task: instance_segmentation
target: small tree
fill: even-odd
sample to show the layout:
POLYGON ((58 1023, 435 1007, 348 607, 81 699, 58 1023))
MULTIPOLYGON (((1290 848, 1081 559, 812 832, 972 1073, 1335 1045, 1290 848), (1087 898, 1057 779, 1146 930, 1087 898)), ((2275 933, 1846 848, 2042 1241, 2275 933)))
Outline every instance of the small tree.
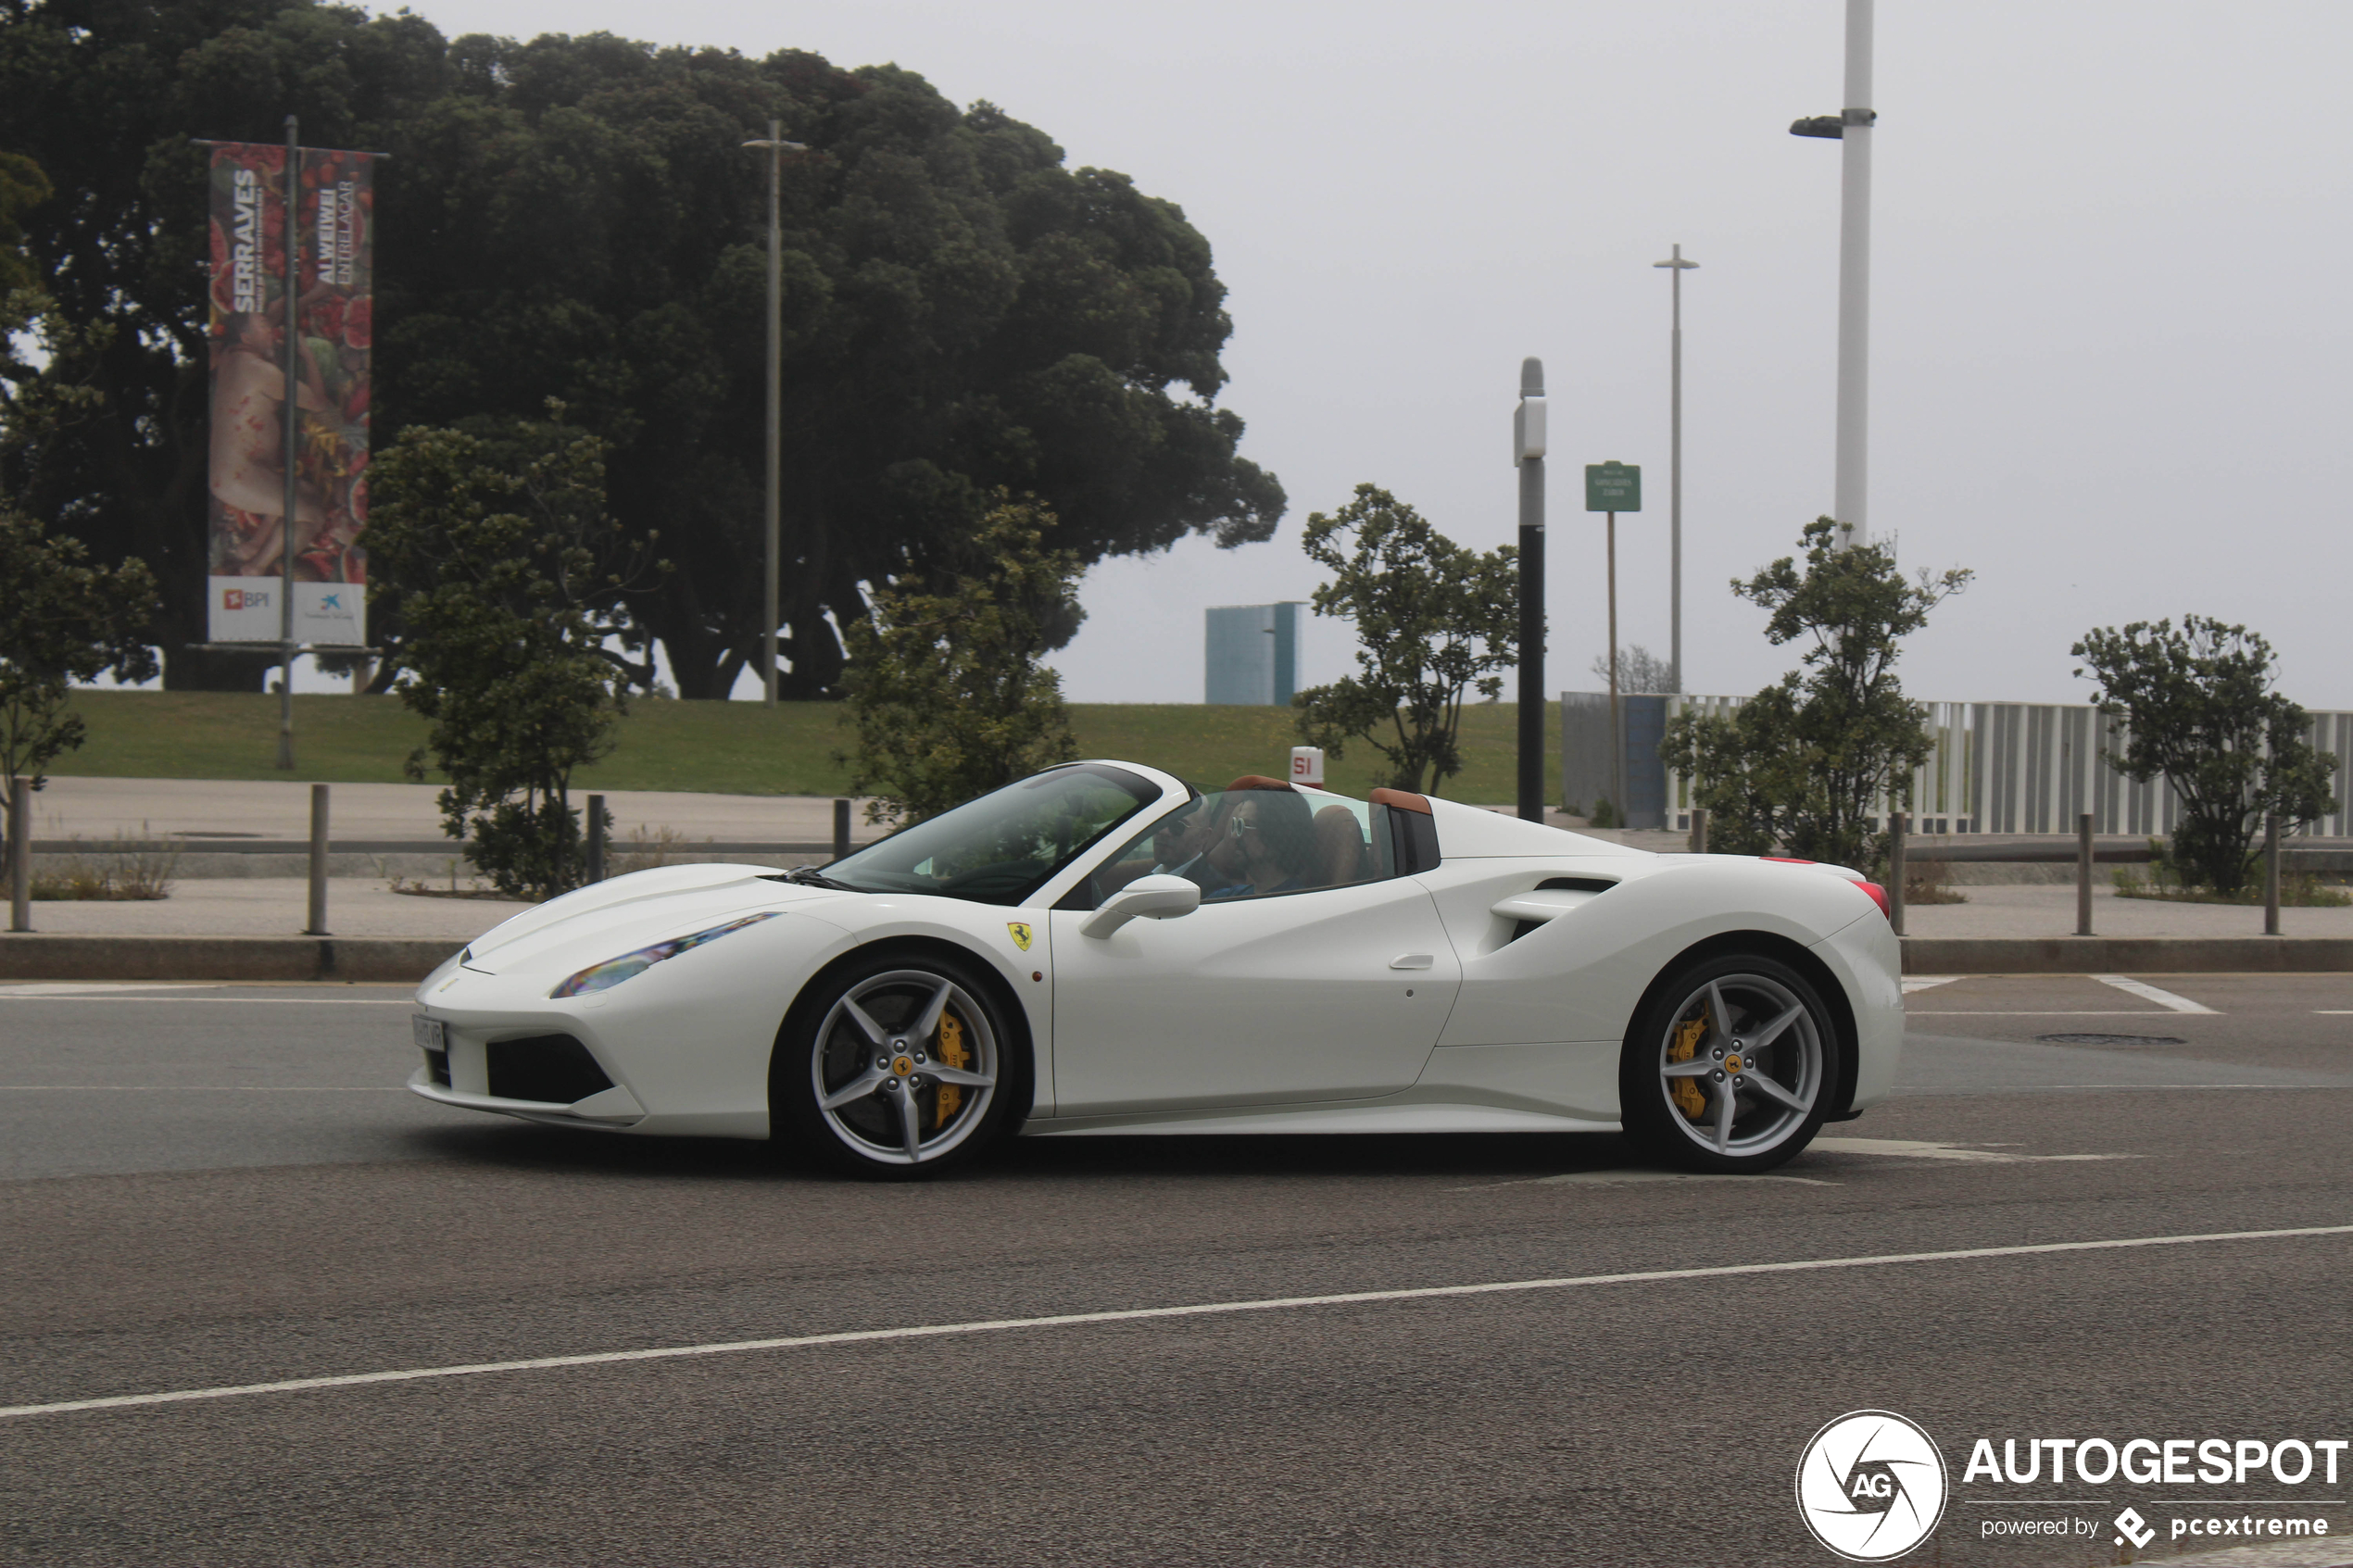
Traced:
POLYGON ((1082 617, 1076 587, 1084 569, 1076 552, 1044 547, 1056 518, 1032 496, 1016 499, 1000 490, 977 529, 951 558, 955 568, 943 579, 897 578, 871 592, 871 619, 853 620, 843 628, 850 660, 842 681, 856 751, 837 757, 852 768, 852 790, 871 796, 868 821, 916 822, 1077 755, 1057 675, 1040 660, 1067 639, 1082 617))
MULTIPOLYGON (((114 567, 92 566, 81 540, 48 533, 15 499, 31 487, 57 435, 97 410, 103 400, 91 383, 93 363, 110 334, 72 327, 33 291, 17 290, 0 299, 0 832, 13 805, 7 779, 24 775, 35 792, 45 786, 48 764, 84 743, 87 728, 69 705, 72 686, 108 672, 133 684, 155 676, 158 664, 143 633, 160 606, 154 576, 136 557, 114 567)), ((12 200, 47 193, 30 163, 0 153, 0 245, 7 240, 12 200)), ((0 872, 6 868, 5 839, 0 837, 0 872)))
POLYGON ((144 628, 158 608, 155 579, 135 558, 113 568, 91 566, 79 540, 47 536, 35 520, 0 506, 0 797, 13 797, 5 781, 25 775, 36 792, 46 784, 46 769, 57 757, 84 744, 85 721, 69 706, 71 686, 109 671, 129 683, 151 679, 158 671, 154 652, 144 640, 144 628))
POLYGON ((1869 819, 1881 795, 1908 802, 1911 775, 1931 750, 1921 706, 1905 697, 1894 671, 1901 638, 1922 628, 1934 606, 1964 588, 1973 574, 1960 568, 1906 581, 1887 549, 1869 544, 1839 548, 1836 524, 1823 517, 1804 530, 1805 568, 1783 557, 1731 591, 1770 611, 1767 637, 1777 646, 1809 637, 1802 671, 1792 671, 1726 718, 1684 714, 1670 721, 1660 749, 1667 766, 1695 779, 1696 803, 1709 810, 1712 847, 1730 853, 1768 853, 1778 847, 1808 859, 1869 866, 1881 853, 1869 819))
POLYGON ((2266 640, 2240 626, 2191 615, 2177 631, 2169 621, 2093 630, 2070 648, 2100 685, 2095 700, 2102 714, 2127 725, 2125 750, 2105 754, 2137 783, 2163 775, 2183 801, 2183 817, 2172 836, 2172 856, 2190 879, 2229 896, 2246 885, 2252 866, 2254 840, 2269 812, 2293 824, 2335 809, 2329 784, 2337 761, 2310 746, 2306 711, 2273 689, 2272 649, 2266 640))
MULTIPOLYGON (((1620 649, 1617 675, 1621 694, 1675 694, 1681 691, 1678 676, 1670 661, 1654 654, 1642 645, 1637 644, 1620 649)), ((1597 679, 1606 683, 1611 675, 1609 658, 1606 653, 1595 656, 1590 670, 1597 679)))
POLYGON ((427 755, 450 782, 439 797, 447 834, 473 838, 472 861, 502 893, 539 900, 578 885, 583 872, 582 831, 568 800, 573 771, 609 754, 628 686, 647 671, 618 650, 631 646, 623 604, 646 563, 605 512, 602 443, 562 423, 559 406, 548 422, 518 425, 494 440, 449 429, 413 427, 371 469, 371 602, 397 612, 407 631, 396 655, 399 696, 432 725, 425 744, 406 760, 409 776, 423 779, 427 755))
POLYGON ((1447 540, 1412 508, 1367 483, 1338 514, 1311 514, 1302 544, 1306 554, 1335 574, 1312 595, 1315 614, 1353 620, 1359 644, 1357 673, 1294 696, 1300 734, 1338 759, 1349 743, 1363 740, 1388 760, 1391 786, 1419 792, 1426 774, 1434 792, 1463 767, 1458 739, 1465 692, 1499 697, 1503 682, 1491 672, 1514 666, 1517 658, 1517 551, 1507 546, 1482 555, 1447 540))

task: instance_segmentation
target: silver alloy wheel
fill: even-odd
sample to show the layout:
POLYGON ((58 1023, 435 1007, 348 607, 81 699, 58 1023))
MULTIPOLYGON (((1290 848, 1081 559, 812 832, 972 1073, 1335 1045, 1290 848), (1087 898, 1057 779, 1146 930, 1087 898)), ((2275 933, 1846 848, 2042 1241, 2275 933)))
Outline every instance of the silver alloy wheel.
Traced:
POLYGON ((1722 1157, 1750 1156, 1768 1152, 1805 1127, 1823 1089, 1825 1054, 1818 1024, 1803 1000, 1784 984, 1763 974, 1735 972, 1699 985, 1675 1010, 1655 1050, 1659 1085, 1673 1123, 1699 1147, 1722 1157))
POLYGON ((816 1104, 828 1125, 849 1148, 877 1163, 912 1165, 937 1160, 966 1140, 986 1118, 1000 1069, 1000 1047, 985 1009, 956 982, 935 972, 912 968, 889 971, 860 980, 835 1002, 817 1031, 810 1068, 816 1104))

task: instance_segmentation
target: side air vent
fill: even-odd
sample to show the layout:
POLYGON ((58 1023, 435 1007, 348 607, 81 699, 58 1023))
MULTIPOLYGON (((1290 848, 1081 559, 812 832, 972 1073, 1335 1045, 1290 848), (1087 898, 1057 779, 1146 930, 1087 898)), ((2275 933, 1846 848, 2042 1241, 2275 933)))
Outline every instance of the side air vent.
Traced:
POLYGON ((1504 939, 1504 945, 1517 941, 1551 921, 1617 885, 1613 879, 1588 877, 1556 877, 1544 880, 1529 892, 1504 897, 1491 907, 1491 914, 1514 922, 1509 935, 1504 939))
POLYGON ((486 1047, 488 1092, 494 1098, 567 1105, 613 1087, 611 1082, 581 1042, 567 1035, 547 1035, 491 1042, 486 1047))

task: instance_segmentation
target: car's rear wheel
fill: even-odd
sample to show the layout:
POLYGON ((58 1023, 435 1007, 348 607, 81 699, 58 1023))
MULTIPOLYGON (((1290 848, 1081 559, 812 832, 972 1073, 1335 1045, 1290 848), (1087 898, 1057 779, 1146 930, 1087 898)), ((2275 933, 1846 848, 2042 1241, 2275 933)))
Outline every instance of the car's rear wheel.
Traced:
POLYGON ((777 1136, 791 1151, 841 1170, 886 1179, 931 1175, 975 1155, 1003 1129, 1025 1075, 1010 1022, 988 983, 970 965, 927 955, 884 954, 833 972, 801 998, 784 1026, 771 1070, 771 1114, 777 1136))
POLYGON ((1738 1173, 1771 1170, 1801 1152, 1818 1132, 1839 1077, 1841 1041, 1833 1018, 1810 982, 1789 965, 1763 955, 1734 953, 1697 961, 1667 977, 1634 1022, 1621 1059, 1621 1104, 1624 1128, 1650 1157, 1699 1171, 1738 1173))

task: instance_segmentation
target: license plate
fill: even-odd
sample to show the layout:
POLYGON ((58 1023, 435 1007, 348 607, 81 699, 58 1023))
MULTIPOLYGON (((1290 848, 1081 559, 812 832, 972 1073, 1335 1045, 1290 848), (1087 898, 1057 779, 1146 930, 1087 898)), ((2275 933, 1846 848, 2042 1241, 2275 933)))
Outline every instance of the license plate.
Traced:
POLYGON ((441 1052, 447 1050, 446 1022, 420 1014, 411 1016, 414 1043, 421 1048, 427 1051, 441 1052))

